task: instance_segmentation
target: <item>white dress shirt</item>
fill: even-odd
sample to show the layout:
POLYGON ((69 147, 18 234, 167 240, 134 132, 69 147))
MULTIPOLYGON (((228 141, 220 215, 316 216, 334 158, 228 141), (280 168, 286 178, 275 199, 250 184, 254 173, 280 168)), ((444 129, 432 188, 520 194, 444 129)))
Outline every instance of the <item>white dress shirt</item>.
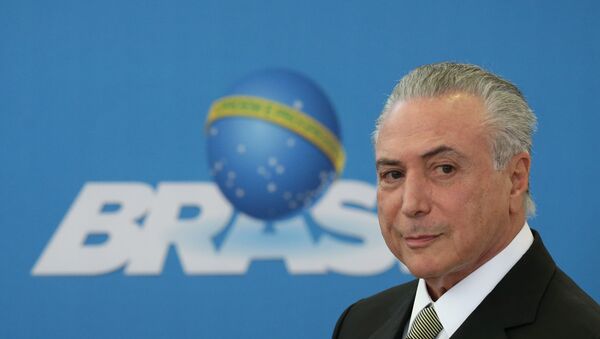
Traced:
POLYGON ((427 291, 426 284, 423 279, 419 279, 418 285, 409 324, 411 326, 405 326, 403 338, 407 337, 408 331, 412 326, 417 315, 423 308, 432 303, 442 325, 443 329, 435 339, 447 339, 452 335, 483 300, 527 251, 533 242, 533 235, 526 221, 521 230, 507 247, 443 294, 437 301, 433 302, 427 291))

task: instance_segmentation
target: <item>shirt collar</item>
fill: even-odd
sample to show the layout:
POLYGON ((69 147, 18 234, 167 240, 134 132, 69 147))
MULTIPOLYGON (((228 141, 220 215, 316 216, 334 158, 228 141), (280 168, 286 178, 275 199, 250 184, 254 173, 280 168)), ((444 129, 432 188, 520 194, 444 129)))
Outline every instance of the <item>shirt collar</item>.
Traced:
POLYGON ((426 284, 423 278, 419 280, 409 325, 412 326, 414 320, 419 312, 430 303, 432 303, 448 337, 452 335, 466 319, 525 253, 533 242, 533 235, 526 221, 524 226, 507 247, 462 280, 441 296, 437 301, 433 302, 427 291, 426 284))

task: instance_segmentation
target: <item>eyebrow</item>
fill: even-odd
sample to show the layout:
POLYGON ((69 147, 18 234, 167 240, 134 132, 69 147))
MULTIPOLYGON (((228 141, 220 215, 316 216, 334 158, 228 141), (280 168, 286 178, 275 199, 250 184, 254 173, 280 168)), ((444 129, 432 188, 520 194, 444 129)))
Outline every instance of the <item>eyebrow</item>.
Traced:
POLYGON ((456 156, 460 158, 465 158, 465 156, 451 147, 446 145, 441 145, 429 151, 428 151, 421 155, 421 158, 426 159, 428 159, 438 155, 445 154, 452 155, 456 156))
POLYGON ((383 166, 397 166, 402 165, 402 161, 386 158, 381 158, 376 161, 376 169, 378 169, 383 166))
MULTIPOLYGON (((452 155, 464 160, 465 156, 451 147, 446 145, 441 145, 431 150, 427 151, 420 155, 422 159, 426 160, 439 155, 452 155)), ((399 160, 387 158, 381 158, 376 161, 376 168, 378 169, 383 166, 399 166, 403 165, 403 162, 399 160)))

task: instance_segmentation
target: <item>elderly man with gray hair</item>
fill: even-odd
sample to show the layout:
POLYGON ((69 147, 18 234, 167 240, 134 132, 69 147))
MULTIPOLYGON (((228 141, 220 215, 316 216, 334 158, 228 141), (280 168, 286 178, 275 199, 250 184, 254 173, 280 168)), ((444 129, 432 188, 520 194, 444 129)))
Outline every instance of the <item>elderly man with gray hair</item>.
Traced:
POLYGON ((374 139, 376 157, 378 214, 382 234, 389 249, 418 279, 359 301, 347 308, 338 320, 332 338, 408 338, 412 339, 461 338, 600 338, 600 306, 558 268, 545 248, 538 233, 528 227, 527 216, 535 213, 535 206, 529 192, 532 136, 537 120, 518 88, 509 82, 477 66, 452 63, 440 63, 419 67, 403 77, 393 90, 377 122, 374 139))

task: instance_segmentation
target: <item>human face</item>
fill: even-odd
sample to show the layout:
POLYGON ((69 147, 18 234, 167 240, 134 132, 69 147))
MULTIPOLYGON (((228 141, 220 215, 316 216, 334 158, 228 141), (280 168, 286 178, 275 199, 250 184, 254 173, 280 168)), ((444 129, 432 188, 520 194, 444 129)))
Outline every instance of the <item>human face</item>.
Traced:
POLYGON ((433 98, 420 98, 396 104, 381 127, 376 145, 376 159, 378 178, 378 213, 381 230, 387 245, 395 256, 401 260, 415 276, 437 283, 442 290, 448 289, 503 249, 515 235, 523 221, 516 231, 510 216, 511 176, 508 170, 495 170, 493 163, 488 130, 483 123, 485 108, 483 101, 477 97, 462 92, 433 98))

